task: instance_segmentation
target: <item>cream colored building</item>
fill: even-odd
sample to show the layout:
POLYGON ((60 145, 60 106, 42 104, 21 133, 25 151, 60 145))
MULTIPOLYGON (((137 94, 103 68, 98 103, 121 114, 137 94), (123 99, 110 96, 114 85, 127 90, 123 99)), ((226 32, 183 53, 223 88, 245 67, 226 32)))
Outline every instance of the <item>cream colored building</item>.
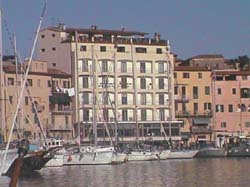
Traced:
POLYGON ((45 29, 40 32, 39 36, 37 56, 39 60, 45 60, 49 62, 49 66, 60 69, 72 74, 72 83, 77 93, 73 100, 74 112, 73 119, 75 134, 80 134, 82 141, 87 142, 93 138, 93 132, 98 137, 98 141, 109 142, 108 132, 114 141, 116 132, 118 132, 118 138, 126 142, 131 141, 140 141, 151 140, 158 141, 166 139, 171 135, 172 139, 178 139, 180 134, 179 129, 180 122, 175 121, 174 111, 173 88, 174 88, 172 79, 173 71, 173 55, 170 51, 167 40, 161 40, 157 33, 153 39, 146 38, 147 33, 122 30, 103 30, 93 26, 89 29, 68 28, 62 24, 57 27, 50 27, 45 29), (166 135, 164 137, 163 128, 165 129, 166 135), (171 127, 171 133, 169 133, 169 127, 171 127))
MULTIPOLYGON (((16 124, 12 138, 12 140, 16 140, 18 137, 18 133, 21 138, 28 138, 31 140, 42 139, 43 137, 42 131, 44 131, 45 136, 48 137, 72 138, 71 118, 71 114, 67 112, 69 120, 68 127, 61 114, 65 114, 57 108, 52 108, 52 106, 49 102, 49 97, 53 96, 53 85, 56 81, 58 86, 63 87, 65 85, 69 86, 70 80, 70 75, 61 71, 55 69, 47 68, 47 62, 41 61, 32 61, 27 80, 29 86, 25 88, 20 101, 21 103, 17 115, 16 124), (51 119, 55 119, 53 124, 51 119), (35 111, 35 110, 37 110, 37 116, 35 111), (41 126, 43 130, 38 127, 41 126)), ((5 123, 1 127, 1 139, 6 142, 9 136, 14 117, 21 92, 21 86, 23 83, 24 77, 20 75, 20 70, 21 66, 18 67, 19 73, 16 73, 16 66, 10 62, 4 62, 3 69, 3 76, 4 84, 1 86, 2 92, 1 98, 3 102, 1 109, 4 113, 3 118, 5 123)), ((27 63, 23 67, 25 68, 27 63)))

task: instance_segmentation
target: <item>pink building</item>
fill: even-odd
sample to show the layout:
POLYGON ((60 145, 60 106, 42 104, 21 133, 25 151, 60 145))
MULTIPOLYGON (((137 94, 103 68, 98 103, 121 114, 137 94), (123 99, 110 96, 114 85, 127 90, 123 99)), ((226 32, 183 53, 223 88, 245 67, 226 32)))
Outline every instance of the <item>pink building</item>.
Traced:
POLYGON ((216 133, 216 135, 220 134, 235 135, 249 135, 250 129, 250 71, 226 70, 214 70, 212 74, 213 79, 212 83, 213 97, 213 108, 215 109, 213 113, 213 120, 214 128, 213 128, 216 133))

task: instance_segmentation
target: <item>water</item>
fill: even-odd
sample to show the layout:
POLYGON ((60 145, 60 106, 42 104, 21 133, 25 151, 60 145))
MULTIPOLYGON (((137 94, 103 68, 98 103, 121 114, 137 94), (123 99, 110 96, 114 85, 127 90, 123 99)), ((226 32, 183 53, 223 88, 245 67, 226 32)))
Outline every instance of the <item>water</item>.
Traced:
MULTIPOLYGON (((86 166, 72 166, 53 168, 44 168, 31 176, 22 178, 19 181, 19 187, 56 187, 60 186, 67 187, 145 187, 222 187, 226 186, 240 187, 249 186, 250 182, 249 172, 250 166, 250 158, 221 158, 219 159, 201 159, 179 160, 173 160, 145 162, 128 162, 127 164, 119 165, 86 166)), ((9 181, 9 177, 0 177, 0 187, 8 186, 9 181)))

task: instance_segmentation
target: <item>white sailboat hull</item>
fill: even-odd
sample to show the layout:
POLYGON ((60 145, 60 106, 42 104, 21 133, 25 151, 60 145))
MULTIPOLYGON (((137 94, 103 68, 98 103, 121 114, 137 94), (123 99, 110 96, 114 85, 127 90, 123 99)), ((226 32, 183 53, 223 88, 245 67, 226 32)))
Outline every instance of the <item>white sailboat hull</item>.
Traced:
POLYGON ((65 155, 63 159, 63 164, 66 165, 94 165, 111 164, 114 151, 114 147, 98 148, 93 147, 87 146, 89 147, 82 147, 80 151, 78 152, 70 153, 65 155))
POLYGON ((170 153, 170 150, 164 150, 160 152, 159 155, 160 160, 164 160, 168 158, 170 153))
POLYGON ((147 161, 156 160, 158 159, 156 154, 158 153, 154 152, 140 151, 131 151, 128 155, 128 161, 147 161))
POLYGON ((168 159, 190 159, 192 158, 197 154, 198 150, 180 150, 176 151, 171 151, 169 154, 168 159))
POLYGON ((124 153, 114 153, 112 157, 112 164, 119 164, 124 163, 128 161, 128 155, 124 153))
POLYGON ((17 151, 17 149, 9 149, 7 152, 6 158, 4 163, 3 163, 4 153, 5 155, 5 150, 0 150, 0 170, 2 167, 2 172, 3 174, 6 173, 10 166, 13 162, 18 156, 17 151), (3 164, 3 167, 2 165, 3 164))

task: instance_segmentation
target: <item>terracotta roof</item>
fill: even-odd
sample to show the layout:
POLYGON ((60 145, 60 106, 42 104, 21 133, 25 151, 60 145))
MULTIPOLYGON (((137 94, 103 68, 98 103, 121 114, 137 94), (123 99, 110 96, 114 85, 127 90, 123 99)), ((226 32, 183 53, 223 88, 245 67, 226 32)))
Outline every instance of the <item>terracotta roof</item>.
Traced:
POLYGON ((223 55, 219 54, 200 54, 202 55, 198 55, 190 58, 191 59, 203 59, 218 58, 224 58, 223 55))
POLYGON ((250 71, 245 71, 231 70, 223 70, 219 71, 214 71, 215 75, 240 75, 238 76, 243 75, 250 75, 250 71))
MULTIPOLYGON (((42 75, 49 76, 64 77, 71 77, 71 75, 64 72, 60 70, 56 69, 48 68, 48 72, 33 72, 31 71, 30 70, 29 75, 42 75)), ((16 73, 16 69, 15 65, 7 64, 9 65, 4 65, 3 68, 4 72, 7 73, 16 73)))
MULTIPOLYGON (((149 33, 134 31, 120 30, 116 30, 98 29, 94 29, 88 28, 90 29, 76 28, 68 28, 68 27, 64 29, 57 27, 49 27, 46 29, 54 31, 63 32, 71 33, 77 31, 78 33, 85 34, 102 34, 115 35, 128 36, 132 36, 136 35, 141 36, 147 35, 149 33)), ((45 29, 44 29, 42 30, 47 30, 45 29)))
POLYGON ((185 66, 176 66, 175 68, 174 66, 174 71, 210 71, 212 70, 205 67, 199 67, 185 66))

